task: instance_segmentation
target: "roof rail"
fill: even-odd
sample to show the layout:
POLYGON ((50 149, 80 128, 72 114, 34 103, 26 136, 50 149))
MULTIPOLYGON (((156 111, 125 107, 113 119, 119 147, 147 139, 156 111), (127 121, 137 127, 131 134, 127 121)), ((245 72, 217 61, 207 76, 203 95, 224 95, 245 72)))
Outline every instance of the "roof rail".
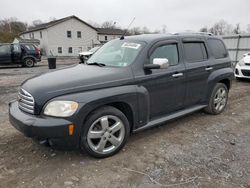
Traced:
POLYGON ((182 32, 180 33, 174 33, 174 35, 188 34, 191 35, 204 35, 213 36, 213 34, 208 32, 182 32))

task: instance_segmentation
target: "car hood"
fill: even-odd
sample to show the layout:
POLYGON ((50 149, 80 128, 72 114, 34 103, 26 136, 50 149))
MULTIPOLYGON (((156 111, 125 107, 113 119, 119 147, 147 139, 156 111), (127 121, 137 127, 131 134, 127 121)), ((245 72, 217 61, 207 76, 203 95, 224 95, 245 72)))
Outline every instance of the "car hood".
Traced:
POLYGON ((87 65, 82 64, 70 67, 39 75, 27 80, 23 83, 21 87, 27 91, 33 96, 35 100, 37 105, 43 105, 47 101, 55 97, 67 94, 81 92, 88 90, 98 89, 110 87, 119 86, 123 84, 129 84, 133 79, 132 72, 130 68, 106 67, 100 67, 93 65, 87 65))

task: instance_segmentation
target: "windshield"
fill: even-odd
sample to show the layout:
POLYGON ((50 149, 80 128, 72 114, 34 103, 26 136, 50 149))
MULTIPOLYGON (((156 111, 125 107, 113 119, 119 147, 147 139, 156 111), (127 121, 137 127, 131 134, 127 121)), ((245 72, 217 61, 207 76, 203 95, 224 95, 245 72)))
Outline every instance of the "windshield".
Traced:
POLYGON ((125 67, 131 64, 135 59, 142 48, 143 47, 143 43, 134 42, 130 42, 121 40, 114 40, 107 43, 103 46, 95 53, 91 56, 91 57, 87 62, 87 64, 91 64, 96 63, 103 64, 109 66, 125 67))
POLYGON ((97 51, 100 47, 95 47, 91 49, 90 48, 89 52, 93 52, 97 51))

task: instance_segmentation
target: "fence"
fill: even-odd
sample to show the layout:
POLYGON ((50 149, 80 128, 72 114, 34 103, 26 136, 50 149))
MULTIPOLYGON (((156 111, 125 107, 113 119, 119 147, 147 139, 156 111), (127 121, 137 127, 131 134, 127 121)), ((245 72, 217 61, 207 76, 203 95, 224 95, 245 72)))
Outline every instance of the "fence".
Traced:
POLYGON ((229 52, 229 54, 233 63, 236 64, 243 56, 243 54, 250 52, 250 35, 248 34, 249 35, 243 34, 245 35, 240 35, 222 36, 222 38, 223 40, 226 45, 229 52))

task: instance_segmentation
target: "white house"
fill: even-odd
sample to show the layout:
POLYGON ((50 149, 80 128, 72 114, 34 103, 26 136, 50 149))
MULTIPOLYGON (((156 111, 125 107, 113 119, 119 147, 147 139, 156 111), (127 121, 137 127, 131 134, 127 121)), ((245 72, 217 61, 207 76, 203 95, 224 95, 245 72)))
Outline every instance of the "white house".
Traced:
POLYGON ((110 40, 118 37, 122 35, 122 30, 112 30, 114 29, 109 30, 99 29, 94 27, 75 16, 70 16, 61 19, 42 24, 20 34, 21 39, 39 39, 40 43, 39 47, 43 50, 43 54, 47 55, 62 56, 77 56, 79 52, 88 50, 95 46, 100 45, 110 40))
POLYGON ((120 29, 103 28, 96 28, 98 35, 97 37, 98 41, 102 44, 106 43, 108 41, 112 40, 116 38, 120 38, 123 35, 124 31, 120 29))

